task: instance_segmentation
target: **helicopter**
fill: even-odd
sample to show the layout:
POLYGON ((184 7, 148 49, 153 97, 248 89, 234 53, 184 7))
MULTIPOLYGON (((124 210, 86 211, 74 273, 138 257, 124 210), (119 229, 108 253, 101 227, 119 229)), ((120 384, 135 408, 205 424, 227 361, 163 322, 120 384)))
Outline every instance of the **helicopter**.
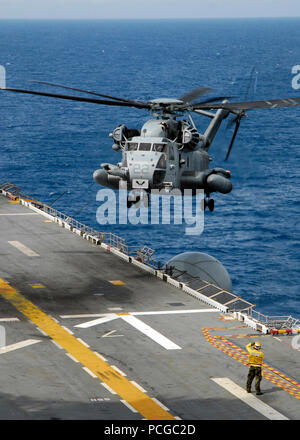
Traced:
MULTIPOLYGON (((203 209, 214 210, 214 200, 209 196, 213 193, 229 194, 232 189, 231 175, 230 171, 222 168, 209 168, 212 158, 207 153, 222 123, 230 114, 234 115, 231 123, 236 125, 224 160, 228 160, 242 120, 247 117, 246 110, 268 108, 292 107, 300 105, 300 97, 254 101, 230 102, 228 97, 222 96, 205 99, 195 103, 197 99, 212 91, 209 87, 199 87, 185 94, 179 98, 158 98, 147 101, 134 100, 107 95, 96 92, 44 81, 30 81, 39 84, 66 89, 100 97, 104 99, 58 94, 31 90, 2 87, 1 90, 104 105, 113 106, 130 107, 148 111, 151 116, 140 129, 130 128, 123 124, 118 125, 109 135, 113 141, 112 149, 117 152, 122 151, 122 160, 116 164, 102 163, 100 168, 94 171, 93 178, 98 184, 116 190, 124 188, 132 192, 144 192, 149 194, 153 190, 163 190, 166 194, 170 194, 174 188, 183 191, 188 188, 194 195, 197 190, 203 190, 205 194, 203 201, 203 209), (192 117, 191 112, 211 119, 204 133, 199 132, 192 117)), ((128 208, 138 204, 142 197, 129 194, 127 201, 128 208)))

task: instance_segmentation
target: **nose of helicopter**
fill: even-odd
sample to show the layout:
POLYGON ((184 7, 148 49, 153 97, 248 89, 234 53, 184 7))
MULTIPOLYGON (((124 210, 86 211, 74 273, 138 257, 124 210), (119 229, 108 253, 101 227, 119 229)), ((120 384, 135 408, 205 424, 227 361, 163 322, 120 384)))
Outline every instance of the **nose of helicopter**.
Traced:
POLYGON ((140 180, 140 179, 148 181, 149 183, 153 183, 155 173, 159 167, 159 169, 165 169, 165 155, 157 152, 145 152, 138 151, 134 152, 128 152, 127 158, 127 162, 129 174, 131 180, 140 180))

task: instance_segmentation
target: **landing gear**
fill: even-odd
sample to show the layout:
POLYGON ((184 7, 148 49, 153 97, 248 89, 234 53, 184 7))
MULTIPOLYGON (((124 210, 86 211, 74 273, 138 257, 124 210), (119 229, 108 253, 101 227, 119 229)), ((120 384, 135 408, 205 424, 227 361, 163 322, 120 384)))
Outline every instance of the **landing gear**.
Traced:
POLYGON ((203 201, 204 209, 202 210, 205 210, 207 206, 209 210, 211 212, 215 211, 214 210, 214 199, 209 198, 209 196, 208 196, 203 199, 203 201))

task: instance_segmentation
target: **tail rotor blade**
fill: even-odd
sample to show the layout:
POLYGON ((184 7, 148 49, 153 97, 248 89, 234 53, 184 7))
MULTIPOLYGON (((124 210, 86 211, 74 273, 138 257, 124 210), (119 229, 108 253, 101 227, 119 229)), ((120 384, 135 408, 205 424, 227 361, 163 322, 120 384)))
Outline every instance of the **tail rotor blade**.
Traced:
POLYGON ((235 129, 229 146, 225 159, 225 161, 227 161, 230 155, 233 145, 239 129, 240 125, 240 119, 237 119, 235 129))
POLYGON ((238 118, 239 120, 239 115, 236 115, 231 118, 229 120, 226 127, 228 129, 232 128, 235 123, 236 125, 238 118))

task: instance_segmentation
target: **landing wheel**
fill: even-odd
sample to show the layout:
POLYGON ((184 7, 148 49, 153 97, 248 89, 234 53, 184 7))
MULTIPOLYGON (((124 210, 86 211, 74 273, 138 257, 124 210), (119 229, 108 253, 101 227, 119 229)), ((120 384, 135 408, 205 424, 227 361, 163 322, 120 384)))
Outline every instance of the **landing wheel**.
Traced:
POLYGON ((211 212, 215 211, 214 210, 214 199, 210 199, 209 197, 205 197, 207 198, 203 199, 203 202, 202 202, 204 206, 204 210, 205 210, 207 206, 209 210, 211 212))
POLYGON ((214 211, 214 199, 209 199, 208 202, 208 207, 211 213, 212 212, 214 211))

